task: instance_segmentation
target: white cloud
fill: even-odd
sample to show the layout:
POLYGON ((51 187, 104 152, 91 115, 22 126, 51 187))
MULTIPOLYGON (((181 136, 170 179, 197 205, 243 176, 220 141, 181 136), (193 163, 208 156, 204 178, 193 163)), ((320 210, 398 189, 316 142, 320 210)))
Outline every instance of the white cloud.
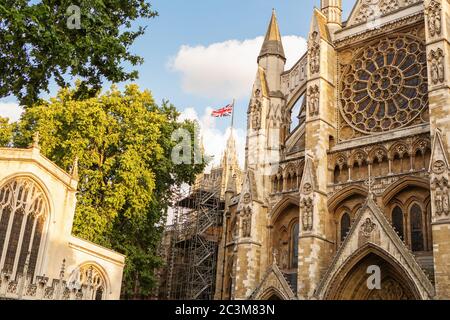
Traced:
MULTIPOLYGON (((241 41, 235 40, 231 40, 219 43, 215 43, 208 46, 197 46, 193 47, 186 45, 181 47, 176 56, 169 61, 169 66, 172 70, 180 73, 182 78, 182 85, 185 92, 203 97, 223 99, 242 98, 249 94, 256 72, 256 60, 264 39, 263 37, 256 37, 258 38, 241 41)), ((287 61, 286 69, 293 66, 304 53, 307 47, 306 41, 304 38, 296 36, 286 36, 282 38, 287 61)))
POLYGON ((21 115, 23 111, 22 107, 21 107, 16 103, 10 103, 0 102, 0 116, 2 117, 9 118, 10 122, 15 122, 19 120, 21 115))
MULTIPOLYGON (((187 120, 196 120, 199 124, 206 155, 215 157, 207 171, 213 166, 219 165, 229 136, 231 131, 229 128, 225 133, 215 127, 215 118, 211 117, 212 108, 207 108, 201 118, 198 115, 196 111, 192 108, 188 108, 181 112, 179 119, 180 121, 187 120)), ((235 138, 238 155, 241 168, 243 168, 245 156, 245 132, 240 129, 234 129, 233 132, 235 138)))

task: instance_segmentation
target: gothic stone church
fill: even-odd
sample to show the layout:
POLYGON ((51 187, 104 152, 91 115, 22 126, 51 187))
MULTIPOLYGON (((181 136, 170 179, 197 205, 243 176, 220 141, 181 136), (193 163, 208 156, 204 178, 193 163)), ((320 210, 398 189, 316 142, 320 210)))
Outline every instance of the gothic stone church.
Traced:
POLYGON ((120 298, 122 278, 125 257, 121 254, 71 235, 76 203, 77 184, 79 179, 76 161, 71 173, 67 173, 43 156, 40 152, 37 134, 32 145, 29 149, 0 148, 0 299, 39 300, 114 300, 120 298))
POLYGON ((239 195, 231 183, 227 189, 225 223, 219 254, 215 299, 379 299, 386 300, 409 299, 450 299, 450 209, 449 205, 450 131, 450 0, 357 0, 347 21, 342 22, 342 0, 321 0, 321 8, 313 11, 306 54, 289 70, 285 70, 286 59, 275 13, 272 18, 259 56, 255 82, 248 111, 248 128, 245 166, 242 189, 239 195), (381 290, 370 290, 367 285, 368 272, 373 266, 380 267, 381 290))

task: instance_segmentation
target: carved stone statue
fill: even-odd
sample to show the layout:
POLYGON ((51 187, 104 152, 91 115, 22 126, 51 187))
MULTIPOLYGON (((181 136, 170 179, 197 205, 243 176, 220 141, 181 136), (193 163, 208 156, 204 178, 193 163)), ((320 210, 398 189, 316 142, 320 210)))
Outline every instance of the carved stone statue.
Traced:
POLYGON ((251 209, 247 209, 245 210, 245 214, 242 218, 242 236, 245 238, 251 237, 251 217, 252 217, 251 213, 251 209))
POLYGON ((443 211, 442 202, 442 195, 440 191, 436 192, 435 200, 436 210, 437 215, 441 216, 443 211))
POLYGON ((429 55, 429 60, 431 67, 431 77, 432 83, 436 85, 436 84, 443 83, 445 80, 445 72, 444 55, 443 51, 439 47, 436 51, 432 50, 429 55))
POLYGON ((445 80, 445 71, 444 60, 444 56, 442 55, 440 55, 438 65, 438 79, 440 83, 443 83, 445 80))
POLYGON ((440 3, 434 0, 433 0, 426 9, 425 11, 427 15, 428 24, 428 28, 429 34, 433 37, 436 35, 440 35, 442 30, 442 23, 441 12, 442 12, 440 3))
POLYGON ((302 214, 302 220, 303 230, 306 231, 312 231, 313 227, 313 201, 311 197, 307 197, 302 200, 300 206, 302 214))
POLYGON ((261 127, 261 114, 262 106, 261 97, 261 93, 259 89, 256 89, 254 97, 252 100, 251 109, 252 129, 255 130, 259 130, 261 127))
POLYGON ((445 192, 443 196, 442 203, 442 205, 443 211, 445 215, 449 215, 450 211, 449 213, 449 197, 448 192, 445 192))
POLYGON ((311 35, 309 41, 309 58, 310 70, 311 74, 315 74, 319 72, 320 70, 320 45, 319 41, 320 41, 319 37, 318 32, 314 31, 311 35))
POLYGON ((309 88, 308 97, 308 99, 309 113, 311 117, 318 115, 319 111, 319 99, 320 95, 319 88, 316 84, 315 86, 309 88))

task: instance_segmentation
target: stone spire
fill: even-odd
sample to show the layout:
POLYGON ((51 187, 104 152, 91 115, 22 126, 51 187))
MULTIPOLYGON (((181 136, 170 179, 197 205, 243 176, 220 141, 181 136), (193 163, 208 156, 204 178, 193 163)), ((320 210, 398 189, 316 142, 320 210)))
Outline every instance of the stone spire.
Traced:
POLYGON ((235 129, 231 128, 229 137, 227 141, 226 149, 225 150, 221 161, 221 165, 223 172, 224 185, 223 186, 225 192, 232 192, 234 195, 237 191, 237 186, 236 175, 239 170, 239 166, 235 139, 233 130, 235 129))
POLYGON ((221 166, 223 167, 231 165, 238 165, 238 160, 236 147, 236 143, 233 131, 235 130, 231 127, 230 133, 225 150, 223 154, 221 162, 221 166))
POLYGON ((227 178, 227 183, 225 191, 225 193, 229 193, 228 192, 234 195, 237 193, 236 177, 234 173, 233 175, 233 168, 231 167, 229 167, 229 169, 227 173, 228 177, 227 178))
POLYGON ((284 51, 280 32, 279 27, 276 16, 275 10, 273 8, 272 16, 268 28, 263 45, 258 58, 258 62, 263 57, 267 55, 275 55, 280 57, 285 60, 286 60, 284 51))

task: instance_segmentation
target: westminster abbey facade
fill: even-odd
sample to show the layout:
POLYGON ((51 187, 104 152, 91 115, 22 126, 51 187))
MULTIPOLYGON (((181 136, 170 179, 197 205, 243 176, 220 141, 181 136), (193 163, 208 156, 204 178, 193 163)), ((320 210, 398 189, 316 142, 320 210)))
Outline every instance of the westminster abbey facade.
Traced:
POLYGON ((347 21, 342 21, 342 0, 322 0, 320 9, 313 9, 307 52, 289 71, 285 69, 286 59, 275 12, 272 17, 257 63, 256 76, 248 111, 248 126, 245 167, 241 192, 230 183, 226 191, 223 234, 219 247, 215 299, 356 299, 361 300, 450 299, 450 206, 449 202, 450 132, 450 0, 357 0, 347 21), (380 288, 371 290, 366 282, 374 267, 379 268, 380 288))

